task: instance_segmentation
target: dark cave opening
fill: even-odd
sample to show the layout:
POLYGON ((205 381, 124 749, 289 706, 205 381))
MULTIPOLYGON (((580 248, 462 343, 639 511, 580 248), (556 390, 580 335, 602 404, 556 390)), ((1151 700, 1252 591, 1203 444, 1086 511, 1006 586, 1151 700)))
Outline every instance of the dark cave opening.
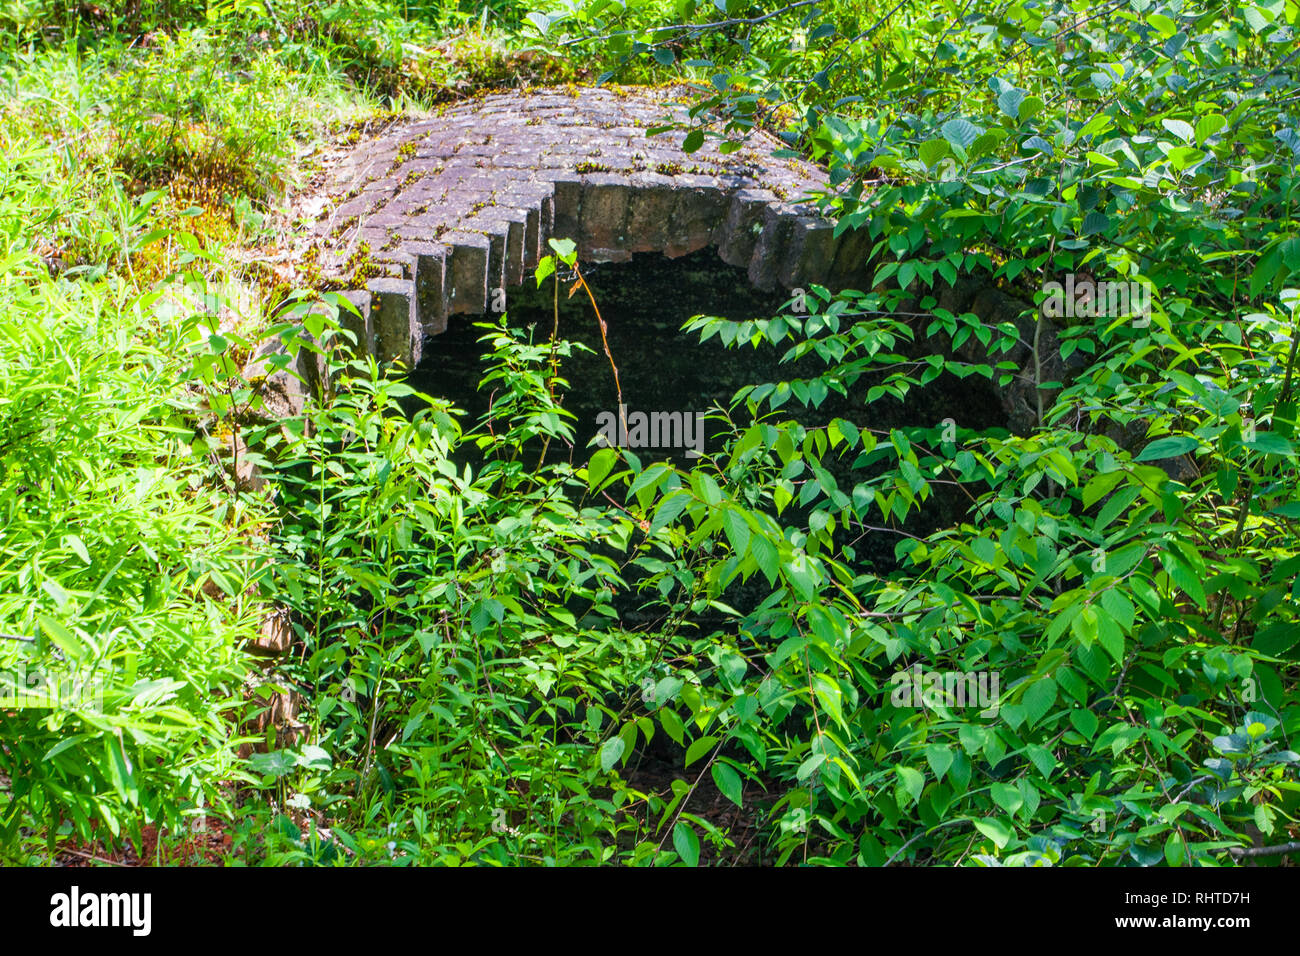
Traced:
MULTIPOLYGON (((682 325, 699 313, 739 320, 775 316, 789 300, 788 292, 765 293, 750 286, 745 271, 722 263, 710 249, 674 259, 641 253, 628 262, 581 265, 607 326, 609 350, 617 366, 628 416, 636 412, 690 415, 729 406, 737 390, 746 385, 812 376, 826 367, 812 355, 790 364, 779 360, 790 345, 728 348, 715 337, 701 343, 697 333, 682 331, 682 325)), ((864 402, 867 385, 860 381, 845 398, 832 391, 819 407, 806 407, 793 399, 777 413, 812 428, 838 417, 877 431, 916 427, 932 429, 951 417, 960 429, 1004 429, 1007 420, 994 384, 975 375, 962 380, 947 373, 925 387, 913 389, 905 402, 886 395, 869 405, 864 402)), ((562 404, 576 416, 573 462, 580 465, 598 447, 587 443, 618 413, 618 394, 592 306, 581 290, 569 298, 567 284, 559 290, 559 336, 588 347, 564 360, 559 374, 570 382, 562 404)), ((478 387, 485 369, 479 339, 487 331, 474 325, 497 317, 454 315, 445 333, 426 343, 424 362, 409 375, 411 384, 420 391, 449 400, 468 413, 463 423, 467 429, 488 411, 491 395, 478 387)), ((508 324, 531 329, 533 342, 546 343, 554 323, 554 287, 549 279, 540 289, 531 280, 508 293, 508 324)), ((925 512, 910 519, 897 530, 922 535, 962 519, 968 500, 956 489, 937 489, 925 512)), ((855 549, 865 568, 880 574, 895 566, 894 547, 900 538, 888 534, 855 549)), ((633 448, 643 464, 664 459, 686 469, 694 463, 683 444, 675 449, 633 448)), ((831 469, 846 492, 866 474, 846 461, 831 469)), ((720 452, 719 423, 705 420, 704 452, 720 452)))

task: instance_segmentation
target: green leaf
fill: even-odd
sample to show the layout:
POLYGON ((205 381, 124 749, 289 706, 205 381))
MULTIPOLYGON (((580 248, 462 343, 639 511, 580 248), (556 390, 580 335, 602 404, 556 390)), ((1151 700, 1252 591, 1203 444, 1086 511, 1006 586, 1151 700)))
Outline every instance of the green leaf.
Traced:
POLYGON ((1174 20, 1162 14, 1152 14, 1147 17, 1148 23, 1158 31, 1163 37, 1173 37, 1177 32, 1177 26, 1174 20))
POLYGON ((688 767, 699 759, 713 747, 717 740, 716 736, 708 735, 693 742, 687 750, 685 758, 684 766, 688 767))
POLYGON ((959 146, 964 149, 968 148, 984 130, 965 119, 960 118, 951 120, 943 124, 940 131, 946 140, 951 144, 959 146))
POLYGON ((1026 747, 1026 753, 1043 778, 1048 778, 1057 764, 1057 760, 1049 749, 1043 746, 1034 744, 1026 747))
POLYGON ((997 103, 1000 110, 1012 119, 1018 119, 1020 106, 1025 98, 1025 92, 1015 88, 1005 91, 998 96, 997 103))
POLYGON ((741 556, 745 555, 750 539, 750 530, 742 514, 733 507, 727 507, 723 510, 722 519, 723 527, 727 538, 735 554, 741 556))
POLYGON ((621 737, 615 736, 605 741, 600 750, 600 764, 602 771, 607 772, 621 759, 625 750, 625 742, 621 737))
POLYGON ((1264 453, 1288 457, 1294 456, 1295 452, 1294 448, 1288 440, 1274 431, 1256 432, 1254 439, 1242 442, 1244 446, 1252 450, 1259 451, 1264 453))
POLYGON ((110 778, 117 793, 124 799, 135 805, 138 801, 138 794, 132 769, 124 752, 122 739, 118 736, 104 736, 110 778))
POLYGON ((1100 600, 1103 607, 1119 624, 1125 632, 1130 631, 1136 616, 1134 606, 1127 596, 1115 588, 1110 588, 1102 593, 1100 600))
POLYGON ((588 488, 593 491, 597 489, 601 482, 611 471, 618 458, 617 450, 610 448, 598 450, 592 457, 587 468, 587 478, 588 488))
POLYGON ((942 780, 955 759, 952 749, 949 745, 937 744, 932 744, 927 746, 925 750, 926 758, 937 780, 942 780))
MULTIPOLYGON (((43 633, 49 639, 71 659, 79 661, 84 657, 85 649, 83 644, 74 633, 60 622, 44 614, 38 614, 37 619, 43 633)), ((43 584, 49 583, 48 579, 43 584)))
POLYGON ((1185 846, 1177 831, 1169 832, 1164 848, 1164 856, 1169 866, 1181 866, 1185 859, 1185 846))
POLYGON ((1212 136, 1222 129, 1227 126, 1227 119, 1219 114, 1209 114, 1199 119, 1195 127, 1195 140, 1202 145, 1212 136))
POLYGON ((778 548, 761 534, 754 534, 751 540, 750 552, 753 557, 770 584, 775 584, 780 566, 778 548))
POLYGON ((56 580, 52 578, 47 578, 41 581, 40 586, 55 602, 59 609, 65 608, 71 597, 65 588, 56 580))
POLYGON ((993 841, 996 846, 1000 849, 1004 848, 1012 837, 1014 831, 1011 826, 995 818, 988 818, 974 821, 975 826, 980 832, 993 841))
POLYGON ((1085 508, 1090 508, 1099 500, 1104 497, 1126 478, 1126 472, 1117 470, 1112 472, 1097 475, 1088 482, 1083 491, 1083 503, 1085 508))
MULTIPOLYGON (((680 718, 673 710, 666 708, 661 708, 658 712, 660 723, 667 735, 676 743, 681 746, 684 740, 685 728, 680 718)), ((656 700, 661 701, 664 699, 657 696, 656 700)), ((658 694, 658 687, 655 692, 658 694)))
POLYGON ((1099 532, 1130 507, 1140 493, 1140 488, 1133 486, 1119 490, 1103 505, 1094 524, 1094 530, 1099 532))
POLYGON ((86 564, 91 564, 91 559, 89 553, 82 539, 76 534, 64 535, 63 543, 68 547, 86 564))
POLYGON ((1152 442, 1145 447, 1135 461, 1143 462, 1173 458, 1186 453, 1198 447, 1198 439, 1186 436, 1169 436, 1152 442))
POLYGON ((548 244, 554 250, 561 260, 571 264, 574 260, 576 252, 576 245, 573 240, 566 238, 548 238, 548 244))
POLYGON ((683 151, 689 154, 698 151, 702 146, 704 142, 704 134, 702 130, 698 129, 691 129, 685 137, 682 147, 683 151))
POLYGON ((1123 661, 1125 650, 1124 632, 1118 627, 1110 616, 1102 608, 1090 608, 1094 611, 1097 620, 1099 641, 1103 648, 1119 663, 1123 661))
POLYGON ((1039 722, 1049 712, 1057 697, 1057 686, 1055 680, 1049 676, 1044 676, 1033 682, 1027 689, 1022 700, 1023 705, 1026 709, 1030 727, 1039 722))
POLYGON ((287 750, 277 750, 266 753, 255 753, 249 757, 248 762, 253 771, 264 776, 281 777, 293 771, 298 766, 296 755, 287 750))
POLYGON ((899 765, 895 768, 905 791, 911 796, 913 803, 919 801, 924 785, 924 775, 919 771, 913 768, 899 765))
POLYGON ((1195 130, 1190 124, 1182 120, 1164 119, 1161 124, 1171 133, 1186 143, 1191 143, 1195 137, 1195 130))
POLYGON ((328 771, 332 765, 332 758, 323 748, 313 745, 304 745, 296 756, 297 765, 313 770, 328 771))
POLYGON ((1072 725, 1081 735, 1090 740, 1095 735, 1098 724, 1098 718, 1092 711, 1082 708, 1075 708, 1070 710, 1069 717, 1072 725))
POLYGON ((741 776, 734 768, 722 761, 714 762, 710 771, 718 791, 738 807, 742 806, 743 794, 743 782, 741 776))
POLYGON ((826 755, 823 753, 813 753, 801 763, 796 772, 796 780, 801 784, 806 782, 818 769, 826 760, 826 755))
POLYGON ((1000 782, 993 782, 990 788, 991 796, 996 804, 1013 816, 1024 803, 1024 797, 1016 787, 1000 782))
POLYGON ((1085 215, 1081 228, 1080 235, 1086 236, 1104 233, 1110 226, 1110 218, 1103 213, 1096 211, 1091 211, 1085 215))
POLYGON ((1176 552, 1168 551, 1162 557, 1162 565, 1172 582, 1192 599, 1200 607, 1205 607, 1206 596, 1200 577, 1176 552))
POLYGON ((1300 641, 1300 626, 1290 622, 1276 622, 1260 629, 1252 637, 1251 646, 1258 651, 1269 656, 1278 656, 1286 652, 1300 641))
POLYGON ((932 139, 924 142, 919 147, 918 154, 921 161, 928 169, 933 169, 937 162, 950 154, 951 150, 947 141, 943 139, 932 139))
POLYGON ((674 848, 685 864, 690 867, 698 867, 700 852, 700 841, 693 828, 687 823, 679 820, 674 826, 673 835, 673 842, 674 848))
POLYGON ((1070 623, 1070 629, 1073 635, 1085 646, 1091 646, 1098 636, 1097 610, 1089 605, 1082 608, 1075 614, 1070 623))
POLYGON ((1258 33, 1266 29, 1271 21, 1271 18, 1265 16, 1262 10, 1257 5, 1246 5, 1244 12, 1244 16, 1247 23, 1254 32, 1258 33))

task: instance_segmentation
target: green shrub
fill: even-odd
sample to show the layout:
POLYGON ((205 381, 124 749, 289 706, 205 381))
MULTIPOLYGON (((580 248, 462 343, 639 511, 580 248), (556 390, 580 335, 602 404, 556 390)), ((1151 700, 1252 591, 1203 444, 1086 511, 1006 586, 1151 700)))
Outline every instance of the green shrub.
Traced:
POLYGON ((254 609, 242 598, 255 565, 240 521, 208 483, 209 464, 191 453, 192 430, 176 387, 183 352, 175 341, 141 344, 150 305, 113 283, 79 284, 50 279, 39 263, 19 252, 5 257, 0 276, 0 512, 0 667, 12 683, 23 674, 34 697, 10 689, 0 707, 0 841, 7 855, 22 852, 23 834, 32 830, 51 841, 61 834, 114 843, 150 822, 178 830, 195 809, 218 800, 217 784, 237 776, 231 734, 244 670, 235 642, 250 632, 254 609), (51 701, 42 687, 62 686, 66 699, 51 701))

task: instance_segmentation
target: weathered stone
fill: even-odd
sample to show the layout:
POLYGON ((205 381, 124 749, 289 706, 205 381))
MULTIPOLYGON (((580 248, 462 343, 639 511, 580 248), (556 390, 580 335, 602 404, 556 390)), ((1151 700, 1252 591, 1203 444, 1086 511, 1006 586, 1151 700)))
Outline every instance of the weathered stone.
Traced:
MULTIPOLYGON (((524 240, 526 217, 522 211, 504 207, 493 207, 482 214, 482 224, 478 226, 491 235, 493 257, 500 254, 502 258, 499 264, 494 257, 489 264, 490 289, 503 289, 518 285, 523 280, 524 260, 524 240), (498 251, 497 235, 503 237, 498 251)), ((480 223, 479 218, 470 223, 480 223)))
POLYGON ((861 227, 845 232, 840 238, 834 261, 827 277, 829 283, 838 288, 854 288, 865 292, 870 278, 866 274, 867 259, 871 246, 871 238, 868 228, 861 227))
POLYGON ((540 256, 550 255, 549 239, 555 236, 554 191, 552 194, 543 197, 539 210, 538 228, 539 242, 539 252, 540 256))
POLYGON ((790 227, 790 220, 772 207, 766 207, 763 224, 756 243, 748 269, 748 275, 750 282, 754 287, 764 291, 772 291, 777 287, 779 270, 786 250, 786 241, 790 227))
POLYGON ((667 240, 663 248, 664 255, 674 258, 694 252, 709 245, 725 216, 728 199, 721 190, 705 186, 696 186, 685 190, 679 188, 667 234, 667 240))
POLYGON ((748 267, 763 224, 765 209, 776 198, 769 193, 756 190, 742 189, 732 195, 726 217, 717 236, 718 249, 720 258, 729 265, 740 267, 748 267))
POLYGON ((790 232, 785 256, 778 271, 778 282, 787 288, 798 287, 825 277, 832 266, 837 243, 833 235, 833 223, 820 218, 801 216, 790 222, 790 232))
POLYGON ((625 247, 632 252, 658 251, 668 243, 668 232, 676 202, 672 178, 655 173, 643 173, 632 176, 625 229, 625 247))
POLYGON ((629 187, 626 179, 610 174, 595 174, 587 178, 582 190, 579 220, 579 256, 586 258, 609 252, 623 251, 624 233, 628 205, 629 187))
POLYGON ((445 332, 450 308, 450 291, 447 281, 447 268, 448 248, 441 243, 406 243, 402 249, 412 259, 417 305, 417 320, 422 335, 426 338, 445 332))
POLYGON ((367 288, 372 297, 372 311, 375 327, 375 355, 382 362, 401 361, 410 368, 419 363, 421 348, 421 339, 416 312, 416 297, 414 283, 408 280, 392 279, 376 279, 368 283, 367 288))
POLYGON ((509 227, 507 223, 494 220, 476 219, 470 221, 468 227, 480 231, 489 240, 489 252, 486 276, 486 286, 489 297, 496 290, 506 288, 505 271, 505 264, 509 227))
POLYGON ((576 241, 580 235, 579 215, 583 196, 583 184, 580 176, 561 174, 554 177, 553 234, 558 238, 570 238, 576 241))
POLYGON ((456 233, 448 234, 445 238, 452 250, 448 273, 451 284, 450 304, 452 314, 480 314, 484 312, 487 304, 489 239, 477 233, 456 233))
POLYGON ((290 616, 287 609, 279 608, 263 618, 257 637, 244 644, 245 649, 256 656, 277 657, 283 654, 292 643, 294 635, 290 622, 290 616))
POLYGON ((270 420, 278 420, 295 417, 301 414, 314 389, 318 387, 318 375, 314 366, 315 353, 301 347, 295 356, 291 356, 281 338, 277 335, 263 344, 245 369, 245 377, 255 389, 262 402, 264 416, 270 420))
POLYGON ((524 210, 525 222, 523 237, 523 265, 525 270, 531 270, 537 266, 541 253, 540 222, 540 210, 530 208, 524 210))

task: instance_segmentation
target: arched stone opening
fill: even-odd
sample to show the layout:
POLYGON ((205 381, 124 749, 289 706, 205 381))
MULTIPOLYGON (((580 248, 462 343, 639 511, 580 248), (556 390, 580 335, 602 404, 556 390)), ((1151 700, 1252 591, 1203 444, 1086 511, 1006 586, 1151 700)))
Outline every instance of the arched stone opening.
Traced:
POLYGON ((484 313, 499 290, 516 289, 548 251, 548 238, 574 239, 583 261, 620 262, 647 251, 677 258, 712 246, 725 264, 743 269, 751 286, 766 292, 820 283, 835 288, 861 281, 868 239, 863 231, 835 237, 832 223, 819 215, 811 197, 827 186, 823 170, 799 160, 773 158, 783 144, 759 131, 739 150, 723 155, 712 140, 693 154, 683 153, 681 131, 646 136, 669 117, 688 122, 685 106, 671 91, 542 90, 493 96, 450 109, 434 119, 399 126, 359 149, 335 170, 326 193, 332 195, 314 229, 320 271, 347 294, 363 315, 353 330, 381 360, 401 359, 412 368, 433 349, 452 315, 484 313))

